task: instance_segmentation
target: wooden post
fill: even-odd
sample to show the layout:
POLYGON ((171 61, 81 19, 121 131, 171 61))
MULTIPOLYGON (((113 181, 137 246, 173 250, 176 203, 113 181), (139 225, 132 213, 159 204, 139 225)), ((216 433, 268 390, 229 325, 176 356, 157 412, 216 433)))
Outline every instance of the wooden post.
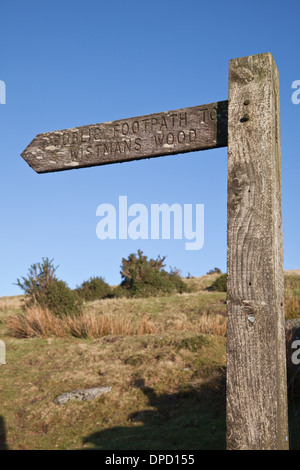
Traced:
POLYGON ((288 449, 287 401, 283 289, 283 268, 281 188, 279 83, 277 67, 270 53, 230 60, 229 69, 229 102, 225 101, 167 112, 36 135, 21 155, 36 172, 43 173, 106 164, 227 146, 227 120, 228 124, 228 282, 227 302, 228 312, 227 349, 227 441, 229 449, 288 449))
POLYGON ((239 450, 288 449, 287 400, 283 292, 283 267, 281 189, 280 120, 278 71, 271 53, 266 53, 231 60, 229 66, 228 141, 228 249, 227 258, 228 286, 227 299, 228 319, 227 342, 227 448, 239 450))

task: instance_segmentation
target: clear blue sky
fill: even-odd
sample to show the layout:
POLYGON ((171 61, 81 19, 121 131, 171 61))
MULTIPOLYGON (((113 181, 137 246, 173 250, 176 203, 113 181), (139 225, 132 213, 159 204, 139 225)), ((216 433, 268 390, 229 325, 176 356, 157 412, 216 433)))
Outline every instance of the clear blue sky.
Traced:
POLYGON ((78 126, 164 111, 228 99, 228 62, 232 58, 272 51, 280 73, 284 249, 285 270, 300 268, 299 236, 300 229, 299 214, 300 175, 299 148, 300 106, 291 103, 292 82, 300 78, 298 45, 300 4, 296 1, 264 0, 247 2, 235 1, 168 0, 86 1, 28 1, 1 2, 0 50, 1 54, 0 80, 5 81, 7 89, 6 105, 0 105, 1 207, 0 296, 22 293, 13 283, 27 272, 28 266, 44 257, 54 258, 59 267, 57 274, 73 288, 92 275, 102 275, 112 285, 120 282, 120 265, 122 257, 141 248, 147 256, 167 255, 167 266, 177 266, 184 274, 201 275, 216 266, 226 272, 226 210, 227 148, 113 165, 38 175, 21 159, 20 154, 36 134, 78 126), (153 203, 205 204, 205 241, 201 251, 185 251, 185 240, 99 240, 96 236, 96 207, 103 203, 117 204, 119 195, 127 195, 129 204, 142 203, 149 207, 153 203))

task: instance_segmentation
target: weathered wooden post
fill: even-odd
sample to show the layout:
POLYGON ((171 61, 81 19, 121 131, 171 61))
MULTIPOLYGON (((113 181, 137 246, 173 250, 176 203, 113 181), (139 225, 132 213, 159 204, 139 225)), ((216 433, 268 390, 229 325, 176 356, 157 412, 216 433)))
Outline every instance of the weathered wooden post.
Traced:
POLYGON ((227 444, 229 449, 288 449, 287 400, 283 292, 284 285, 283 268, 281 193, 280 107, 278 70, 271 54, 268 53, 231 60, 229 67, 228 159, 228 255, 227 263, 228 283, 227 301, 228 311, 227 352, 227 444))
POLYGON ((278 72, 271 53, 230 60, 229 75, 229 104, 225 101, 149 115, 52 132, 37 135, 21 155, 36 172, 41 173, 115 163, 227 146, 228 137, 228 321, 227 346, 227 440, 229 449, 288 449, 283 292, 283 267, 281 199, 280 137, 279 91, 278 72))

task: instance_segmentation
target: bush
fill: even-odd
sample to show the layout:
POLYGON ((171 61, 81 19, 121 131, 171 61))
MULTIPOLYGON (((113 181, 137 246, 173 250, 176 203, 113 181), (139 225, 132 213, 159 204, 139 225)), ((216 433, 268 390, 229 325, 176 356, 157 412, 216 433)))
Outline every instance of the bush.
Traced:
POLYGON ((172 285, 175 287, 177 292, 180 293, 189 292, 189 288, 187 286, 183 281, 180 275, 180 271, 175 268, 174 268, 170 270, 170 273, 168 273, 169 279, 170 280, 172 285))
POLYGON ((128 285, 128 286, 133 282, 139 281, 143 281, 147 275, 148 271, 155 272, 162 272, 165 265, 163 263, 166 257, 160 258, 160 255, 156 260, 152 259, 148 260, 147 256, 144 256, 142 251, 139 249, 137 254, 130 254, 127 260, 124 257, 122 260, 121 270, 122 284, 123 286, 128 285))
POLYGON ((130 291, 129 289, 124 287, 125 286, 119 285, 113 289, 112 292, 111 296, 115 298, 120 298, 125 297, 129 298, 131 296, 130 291))
POLYGON ((227 292, 227 274, 223 274, 217 278, 213 283, 210 288, 210 290, 215 291, 223 292, 227 292))
POLYGON ((71 314, 77 314, 81 311, 82 301, 77 292, 70 289, 64 281, 58 279, 55 274, 57 267, 54 267, 53 260, 49 260, 48 258, 42 258, 42 262, 33 264, 29 268, 27 277, 22 277, 22 280, 17 279, 17 284, 27 295, 25 303, 26 307, 36 304, 43 308, 47 308, 55 314, 55 315, 60 316, 71 314))
POLYGON ((102 277, 91 277, 88 281, 84 281, 76 290, 81 298, 82 298, 86 301, 91 301, 106 298, 112 296, 111 288, 105 281, 102 277))
POLYGON ((51 261, 47 258, 42 258, 42 262, 32 264, 28 270, 27 277, 22 277, 22 281, 18 278, 16 284, 23 290, 28 297, 27 301, 30 303, 38 303, 43 302, 48 291, 49 285, 53 282, 57 281, 57 277, 55 276, 55 272, 57 268, 53 266, 53 258, 51 261))
POLYGON ((56 280, 49 285, 48 291, 43 302, 40 302, 40 305, 45 308, 47 308, 56 315, 60 317, 65 316, 70 314, 75 315, 81 313, 83 300, 75 290, 70 289, 64 281, 60 280, 56 280))
POLYGON ((184 292, 188 290, 187 287, 180 277, 178 270, 174 269, 169 273, 163 269, 165 266, 164 262, 165 258, 158 257, 157 259, 148 259, 141 250, 138 250, 137 254, 130 254, 128 259, 122 258, 121 272, 122 280, 120 287, 115 290, 115 296, 122 296, 122 290, 126 292, 125 296, 138 296, 138 297, 153 296, 162 293, 169 294, 173 292, 184 292))
POLYGON ((223 272, 219 269, 220 268, 215 267, 214 269, 207 272, 206 274, 208 275, 213 274, 217 274, 215 273, 220 274, 223 272))

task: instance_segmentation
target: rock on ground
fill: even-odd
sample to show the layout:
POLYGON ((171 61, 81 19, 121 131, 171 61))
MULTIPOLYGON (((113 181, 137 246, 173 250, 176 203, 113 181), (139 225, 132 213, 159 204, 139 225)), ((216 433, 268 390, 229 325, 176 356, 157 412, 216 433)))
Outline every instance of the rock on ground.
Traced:
POLYGON ((72 400, 83 401, 89 401, 97 398, 103 394, 105 394, 111 391, 112 387, 98 387, 100 388, 94 387, 96 388, 91 388, 83 390, 77 390, 69 392, 64 393, 55 398, 53 402, 61 406, 65 405, 68 402, 72 400))

